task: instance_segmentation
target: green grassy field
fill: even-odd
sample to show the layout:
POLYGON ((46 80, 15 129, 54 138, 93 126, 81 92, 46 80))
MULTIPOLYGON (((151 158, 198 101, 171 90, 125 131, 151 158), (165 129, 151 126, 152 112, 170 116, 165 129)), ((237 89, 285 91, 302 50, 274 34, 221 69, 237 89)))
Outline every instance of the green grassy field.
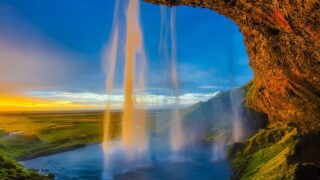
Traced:
MULTIPOLYGON (((99 143, 102 139, 102 132, 103 112, 70 112, 68 113, 32 113, 0 114, 0 147, 4 152, 8 152, 13 157, 17 159, 26 159, 67 150, 82 146, 91 143, 99 143)), ((116 131, 120 126, 120 122, 121 112, 114 112, 112 115, 113 129, 116 131)), ((116 132, 112 133, 115 137, 116 132)))
MULTIPOLYGON (((103 128, 103 111, 96 111, 94 112, 55 112, 17 113, 0 113, 0 179, 53 179, 54 175, 50 173, 47 175, 38 174, 37 170, 26 169, 15 160, 25 160, 69 150, 82 147, 89 144, 102 142, 103 128)), ((110 134, 111 138, 117 138, 121 133, 121 112, 111 112, 111 130, 110 134)), ((147 115, 150 130, 157 130, 155 119, 160 116, 162 118, 168 114, 166 111, 150 111, 147 115)))
MULTIPOLYGON (((91 143, 99 143, 102 139, 103 112, 55 112, 45 113, 20 113, 0 114, 0 179, 52 179, 51 175, 47 176, 42 176, 34 170, 29 170, 24 168, 13 159, 28 159, 40 156, 51 154, 84 146, 91 143)), ((121 112, 112 112, 112 126, 113 128, 112 137, 116 137, 119 133, 120 125, 121 112)))
MULTIPOLYGON (((97 111, 95 112, 53 112, 21 113, 0 113, 0 179, 31 179, 53 179, 53 173, 47 176, 39 174, 36 170, 26 169, 15 160, 24 160, 56 153, 82 147, 89 144, 102 142, 103 128, 103 111, 97 111)), ((169 113, 165 110, 155 111, 148 111, 147 115, 149 131, 163 131, 167 129, 169 124, 166 123, 169 118, 169 113), (165 121, 160 124, 156 120, 159 118, 165 121)), ((113 138, 119 137, 121 133, 121 112, 112 112, 111 117, 111 129, 110 136, 113 138)), ((182 110, 182 117, 198 108, 198 104, 182 110)))
MULTIPOLYGON (((16 159, 21 160, 29 159, 72 149, 84 146, 89 144, 102 142, 103 128, 103 111, 96 111, 94 112, 62 112, 40 113, 28 113, 0 114, 0 150, 6 152, 16 159)), ((111 130, 110 134, 111 138, 119 137, 121 130, 121 112, 111 112, 111 130)), ((156 117, 167 115, 166 111, 149 111, 147 117, 150 130, 157 128, 155 121, 156 117)))

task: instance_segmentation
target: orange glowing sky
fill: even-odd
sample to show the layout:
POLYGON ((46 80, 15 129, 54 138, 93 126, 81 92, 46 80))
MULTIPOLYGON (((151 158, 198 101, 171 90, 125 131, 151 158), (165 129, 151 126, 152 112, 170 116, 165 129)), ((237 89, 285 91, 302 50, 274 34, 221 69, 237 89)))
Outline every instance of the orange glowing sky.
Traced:
POLYGON ((76 110, 87 109, 91 109, 96 107, 96 105, 90 104, 78 104, 68 100, 50 100, 46 99, 29 97, 25 96, 11 95, 0 95, 0 111, 7 112, 18 111, 41 111, 62 110, 76 110))

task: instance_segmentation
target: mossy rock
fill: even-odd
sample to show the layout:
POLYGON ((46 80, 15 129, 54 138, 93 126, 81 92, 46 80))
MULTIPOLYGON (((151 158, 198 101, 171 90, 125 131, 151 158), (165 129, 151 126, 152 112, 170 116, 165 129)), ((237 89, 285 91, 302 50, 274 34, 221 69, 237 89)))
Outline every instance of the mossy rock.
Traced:
MULTIPOLYGON (((313 165, 304 163, 302 160, 297 158, 297 148, 300 143, 304 141, 307 137, 301 135, 296 127, 294 127, 289 124, 282 124, 278 123, 266 129, 260 130, 256 135, 246 141, 240 148, 235 148, 240 145, 234 145, 229 148, 230 157, 232 158, 232 167, 234 171, 234 179, 297 179, 301 179, 307 173, 312 179, 320 178, 319 167, 316 161, 313 165)), ((313 156, 313 154, 309 154, 305 156, 313 156)), ((304 157, 304 160, 309 159, 304 157)))
POLYGON ((233 159, 238 155, 236 154, 242 151, 244 147, 244 143, 238 142, 231 144, 227 149, 227 156, 229 159, 233 159))

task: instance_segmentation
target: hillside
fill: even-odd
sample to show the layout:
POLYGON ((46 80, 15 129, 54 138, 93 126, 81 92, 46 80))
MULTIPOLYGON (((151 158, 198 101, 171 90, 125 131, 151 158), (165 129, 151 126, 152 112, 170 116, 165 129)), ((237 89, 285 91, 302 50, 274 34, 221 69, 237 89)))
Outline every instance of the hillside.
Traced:
POLYGON ((6 153, 2 151, 0 151, 0 179, 7 180, 15 179, 24 180, 47 180, 54 179, 54 175, 50 173, 46 176, 38 173, 36 170, 30 169, 26 169, 21 165, 14 160, 11 156, 6 153))
POLYGON ((192 111, 186 114, 184 118, 185 124, 185 132, 194 132, 189 137, 188 133, 186 134, 187 138, 185 139, 192 139, 193 141, 198 143, 201 142, 210 136, 214 136, 216 134, 223 133, 227 135, 230 142, 233 142, 232 135, 233 123, 236 118, 239 120, 243 127, 242 132, 243 132, 242 139, 244 140, 249 137, 256 133, 261 127, 266 127, 267 123, 267 118, 265 114, 257 112, 252 109, 245 106, 245 94, 247 90, 246 85, 244 87, 230 91, 225 92, 221 92, 214 97, 205 102, 201 102, 193 106, 192 111))

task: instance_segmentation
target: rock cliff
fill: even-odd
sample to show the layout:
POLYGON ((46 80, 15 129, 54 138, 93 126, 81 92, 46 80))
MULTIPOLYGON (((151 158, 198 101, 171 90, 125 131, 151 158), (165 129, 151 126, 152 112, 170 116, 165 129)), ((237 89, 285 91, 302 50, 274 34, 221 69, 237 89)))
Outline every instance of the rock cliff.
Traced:
POLYGON ((211 9, 233 20, 239 27, 244 37, 246 46, 250 61, 250 65, 254 72, 254 76, 253 83, 247 97, 247 105, 261 112, 267 113, 271 122, 290 121, 298 126, 302 133, 310 132, 319 133, 320 127, 320 1, 316 0, 298 0, 294 1, 290 0, 220 0, 144 0, 147 2, 171 6, 186 5, 211 9))
POLYGON ((148 2, 170 6, 185 5, 211 9, 231 19, 239 26, 244 38, 251 66, 254 72, 253 82, 249 84, 248 91, 246 95, 246 105, 267 114, 269 121, 269 127, 260 131, 245 142, 236 144, 229 150, 232 160, 232 165, 234 172, 233 179, 320 179, 320 158, 319 154, 320 148, 320 0, 314 0, 144 0, 148 2))

